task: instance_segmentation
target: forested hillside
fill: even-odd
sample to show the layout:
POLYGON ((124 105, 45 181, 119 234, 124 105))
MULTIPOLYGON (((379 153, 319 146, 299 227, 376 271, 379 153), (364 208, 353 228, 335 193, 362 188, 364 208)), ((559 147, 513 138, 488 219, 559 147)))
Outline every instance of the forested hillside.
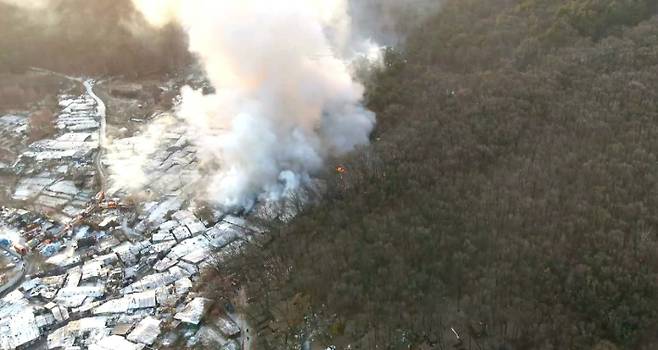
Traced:
POLYGON ((344 176, 327 169, 328 191, 323 203, 308 209, 291 224, 274 228, 274 237, 222 272, 236 277, 253 300, 248 310, 259 332, 257 349, 291 349, 310 337, 319 345, 358 349, 561 349, 658 349, 658 20, 655 0, 447 0, 441 11, 410 34, 404 49, 387 52, 386 65, 367 85, 369 106, 379 114, 372 145, 336 162, 349 170, 344 176))
POLYGON ((130 0, 51 0, 48 7, 41 9, 24 9, 0 2, 0 73, 13 72, 21 72, 32 65, 71 74, 98 75, 122 75, 130 78, 152 74, 162 74, 183 66, 190 62, 184 35, 179 27, 171 26, 158 30, 151 28, 134 9, 130 0))

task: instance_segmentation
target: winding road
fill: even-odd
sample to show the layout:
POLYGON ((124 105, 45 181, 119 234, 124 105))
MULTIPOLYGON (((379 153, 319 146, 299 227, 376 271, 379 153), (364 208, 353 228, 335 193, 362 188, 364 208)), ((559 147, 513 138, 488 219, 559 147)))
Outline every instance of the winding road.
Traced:
POLYGON ((102 158, 107 144, 106 129, 106 106, 102 99, 97 96, 93 90, 95 83, 93 79, 87 79, 83 84, 88 94, 96 101, 98 114, 100 118, 99 139, 99 144, 100 148, 95 160, 96 171, 100 180, 101 191, 105 192, 107 183, 105 171, 102 164, 102 158))

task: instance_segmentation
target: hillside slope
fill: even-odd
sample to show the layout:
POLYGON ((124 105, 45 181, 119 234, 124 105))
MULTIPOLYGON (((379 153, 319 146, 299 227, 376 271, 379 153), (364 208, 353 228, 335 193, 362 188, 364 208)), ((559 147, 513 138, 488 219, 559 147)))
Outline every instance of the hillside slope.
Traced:
POLYGON ((368 83, 368 103, 379 115, 372 146, 337 161, 349 170, 343 177, 328 171, 329 190, 323 203, 304 212, 292 224, 275 228, 273 241, 253 249, 226 272, 235 273, 254 300, 249 312, 262 323, 259 349, 295 348, 310 333, 318 344, 367 349, 447 349, 458 343, 451 327, 461 336, 463 349, 653 349, 658 347, 658 284, 658 60, 658 20, 653 0, 453 0, 409 37, 405 52, 387 52, 387 66, 368 83))

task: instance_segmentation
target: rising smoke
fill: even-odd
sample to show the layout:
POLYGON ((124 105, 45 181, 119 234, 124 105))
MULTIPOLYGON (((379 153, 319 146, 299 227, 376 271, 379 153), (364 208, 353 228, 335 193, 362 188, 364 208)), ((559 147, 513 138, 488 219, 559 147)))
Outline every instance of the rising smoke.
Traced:
POLYGON ((346 2, 337 0, 290 0, 286 1, 252 0, 239 1, 227 0, 135 0, 136 6, 153 25, 163 25, 174 20, 184 27, 189 37, 190 51, 198 57, 216 93, 205 95, 188 87, 182 90, 182 102, 177 114, 190 126, 190 138, 198 148, 201 166, 206 170, 208 198, 220 205, 233 206, 245 205, 256 195, 276 199, 294 189, 313 172, 321 168, 327 157, 348 152, 358 145, 367 144, 375 122, 375 115, 362 106, 363 87, 352 78, 348 62, 340 53, 344 53, 349 42, 351 23, 346 2))
MULTIPOLYGON (((402 13, 411 13, 406 21, 415 22, 420 15, 430 13, 441 0, 132 0, 136 8, 153 26, 160 27, 170 23, 180 24, 188 34, 190 52, 197 56, 215 92, 207 96, 188 87, 181 90, 182 100, 176 114, 185 125, 187 137, 198 149, 199 165, 195 172, 198 183, 204 184, 205 199, 226 206, 245 206, 256 196, 266 199, 277 199, 295 190, 315 172, 322 168, 329 157, 342 154, 367 143, 375 122, 375 115, 362 106, 363 88, 353 77, 349 61, 362 53, 376 58, 376 43, 396 44, 400 39, 397 16, 402 13)), ((143 165, 157 148, 158 138, 164 131, 162 124, 154 123, 143 134, 138 148, 141 152, 130 158, 117 161, 111 169, 114 182, 127 189, 144 189, 157 174, 149 174, 143 165)), ((42 10, 67 0, 0 0, 5 3, 29 9, 42 10)))
MULTIPOLYGON (((197 56, 215 92, 207 95, 188 87, 181 89, 182 101, 176 115, 186 125, 187 137, 198 149, 197 183, 204 184, 203 198, 224 206, 247 206, 255 196, 275 200, 292 192, 307 181, 310 175, 322 168, 329 157, 342 154, 367 143, 375 122, 375 115, 362 106, 363 88, 353 77, 349 62, 361 53, 376 58, 378 43, 390 45, 400 42, 399 15, 404 13, 404 21, 412 23, 437 8, 439 0, 132 0, 138 11, 156 28, 174 22, 182 26, 188 35, 190 52, 197 56)), ((157 123, 148 127, 142 135, 138 155, 116 162, 112 177, 121 187, 133 189, 148 187, 151 176, 143 165, 156 149, 162 125, 157 123)), ((45 0, 0 0, 7 3, 33 9, 41 9, 56 2, 45 0)))

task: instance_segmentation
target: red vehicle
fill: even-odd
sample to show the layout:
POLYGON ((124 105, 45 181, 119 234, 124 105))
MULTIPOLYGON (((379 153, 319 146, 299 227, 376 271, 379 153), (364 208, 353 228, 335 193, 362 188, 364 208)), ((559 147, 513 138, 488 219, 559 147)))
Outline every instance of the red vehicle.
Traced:
POLYGON ((104 209, 116 209, 119 207, 119 203, 118 203, 115 201, 109 201, 105 203, 103 203, 101 204, 101 208, 104 209))
POLYGON ((13 247, 15 251, 19 254, 23 256, 27 254, 28 253, 28 249, 24 246, 19 244, 14 244, 13 247))

